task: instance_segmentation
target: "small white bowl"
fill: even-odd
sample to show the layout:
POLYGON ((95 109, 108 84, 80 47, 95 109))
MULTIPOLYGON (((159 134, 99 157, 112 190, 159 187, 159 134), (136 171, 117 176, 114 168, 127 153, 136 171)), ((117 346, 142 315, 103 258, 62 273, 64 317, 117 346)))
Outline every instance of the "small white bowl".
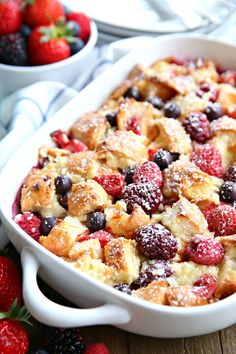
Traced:
POLYGON ((35 66, 15 66, 3 64, 0 64, 0 98, 14 92, 16 90, 39 81, 47 80, 48 81, 57 81, 69 85, 77 78, 79 74, 86 70, 86 66, 88 62, 89 55, 96 44, 98 35, 96 24, 91 21, 91 35, 86 45, 82 50, 66 59, 52 64, 35 66))

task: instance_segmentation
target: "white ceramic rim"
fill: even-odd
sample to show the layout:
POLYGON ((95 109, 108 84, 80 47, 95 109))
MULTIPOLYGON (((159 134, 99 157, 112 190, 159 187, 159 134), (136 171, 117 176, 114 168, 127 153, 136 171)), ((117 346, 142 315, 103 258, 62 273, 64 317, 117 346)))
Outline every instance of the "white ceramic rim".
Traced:
MULTIPOLYGON (((165 305, 154 304, 144 300, 136 298, 118 291, 107 285, 89 276, 85 273, 79 270, 74 268, 59 257, 53 254, 31 238, 16 224, 12 218, 4 215, 4 204, 1 205, 0 212, 1 218, 18 234, 26 241, 30 249, 37 248, 38 251, 43 253, 49 257, 52 257, 56 263, 57 262, 65 267, 71 272, 78 275, 79 274, 82 280, 84 279, 96 288, 103 289, 114 297, 114 296, 121 299, 125 299, 127 303, 132 303, 137 305, 140 307, 154 311, 158 313, 163 313, 177 315, 181 317, 199 315, 215 312, 219 308, 223 309, 236 304, 236 293, 229 296, 217 302, 203 306, 187 307, 173 307, 165 305)), ((185 39, 190 38, 193 40, 209 42, 230 47, 236 51, 236 46, 216 39, 210 39, 203 36, 193 35, 168 35, 163 38, 159 38, 153 39, 154 43, 157 45, 168 39, 185 39)), ((24 144, 15 155, 14 154, 4 168, 3 173, 12 163, 11 161, 15 159, 14 156, 19 154, 30 145, 35 135, 39 135, 42 130, 47 130, 47 127, 56 121, 58 113, 60 115, 60 111, 66 109, 64 107, 56 113, 54 117, 42 126, 39 130, 35 132, 31 139, 24 144)), ((85 92, 90 85, 93 85, 94 81, 99 80, 103 74, 102 75, 95 80, 77 95, 75 99, 79 99, 83 92, 85 92)), ((135 56, 136 50, 137 52, 141 49, 134 50, 126 56, 135 56)), ((150 41, 147 44, 142 46, 142 50, 145 51, 145 48, 150 46, 150 41)), ((127 59, 124 58, 119 61, 120 64, 127 59)), ((0 187, 1 185, 2 173, 0 175, 0 187)), ((111 70, 115 70, 115 64, 111 70)), ((107 75, 108 70, 104 74, 107 75)), ((66 106, 70 104, 69 102, 66 106)))
POLYGON ((17 72, 24 73, 36 73, 52 71, 56 69, 59 69, 78 61, 87 55, 95 45, 97 41, 98 35, 98 31, 95 22, 91 21, 91 34, 89 39, 85 46, 82 49, 82 50, 75 54, 63 60, 53 63, 44 65, 32 66, 15 66, 11 65, 3 64, 0 63, 0 70, 3 70, 10 73, 19 73, 17 72))

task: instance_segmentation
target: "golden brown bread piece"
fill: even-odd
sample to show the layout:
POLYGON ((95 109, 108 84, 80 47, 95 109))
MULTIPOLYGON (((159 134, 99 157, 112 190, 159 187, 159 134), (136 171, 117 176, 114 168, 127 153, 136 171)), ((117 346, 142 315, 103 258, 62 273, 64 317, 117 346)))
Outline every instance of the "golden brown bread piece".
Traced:
POLYGON ((141 164, 147 160, 147 150, 145 145, 146 139, 145 137, 134 134, 132 131, 116 131, 108 135, 103 142, 99 145, 97 150, 98 158, 105 161, 108 166, 113 169, 124 168, 137 164, 141 164))
POLYGON ((118 236, 123 236, 127 238, 133 238, 136 230, 142 226, 150 224, 150 218, 143 210, 140 206, 136 205, 133 209, 131 214, 126 213, 126 205, 123 201, 118 201, 115 205, 111 205, 111 206, 105 209, 106 219, 106 227, 114 234, 118 236))
POLYGON ((217 103, 218 101, 221 105, 225 113, 229 115, 230 116, 236 117, 236 89, 232 86, 228 84, 219 84, 218 87, 218 94, 217 103))
POLYGON ((87 145, 89 149, 95 149, 100 142, 104 137, 107 132, 109 125, 107 119, 103 116, 95 112, 88 112, 90 113, 86 113, 81 117, 77 120, 71 128, 71 136, 80 140, 87 145))
POLYGON ((205 83, 211 83, 209 84, 217 83, 219 78, 219 74, 217 72, 216 67, 213 61, 208 59, 203 59, 201 63, 198 63, 201 65, 195 65, 191 67, 191 65, 189 65, 188 70, 191 75, 194 79, 196 83, 200 84, 204 82, 205 83))
POLYGON ((208 103, 206 99, 198 97, 195 93, 196 92, 189 92, 189 93, 183 96, 184 95, 176 95, 173 99, 173 101, 177 103, 181 108, 181 115, 179 119, 182 121, 189 113, 196 112, 203 112, 205 108, 208 103))
POLYGON ((65 215, 66 213, 65 209, 61 207, 57 200, 55 189, 54 180, 57 175, 54 171, 48 170, 47 168, 41 169, 37 169, 33 168, 31 172, 24 182, 21 192, 21 208, 22 212, 29 211, 35 212, 39 212, 43 216, 51 216, 49 215, 60 216, 65 215))
POLYGON ((68 253, 68 255, 69 259, 73 260, 77 260, 79 258, 87 255, 94 259, 102 259, 103 256, 102 251, 101 245, 98 239, 89 239, 91 240, 87 240, 80 242, 76 242, 72 247, 68 253))
POLYGON ((133 290, 132 292, 132 296, 148 301, 152 303, 165 305, 167 304, 167 300, 166 296, 168 284, 165 280, 159 280, 155 281, 152 281, 147 287, 143 287, 137 290, 133 290))
POLYGON ((117 270, 117 283, 125 283, 129 284, 137 278, 139 274, 140 260, 137 250, 135 246, 135 241, 131 240, 121 237, 115 238, 107 243, 104 248, 104 253, 105 263, 110 266, 111 266, 117 270))
POLYGON ((177 287, 169 287, 166 292, 167 302, 170 306, 185 307, 196 306, 205 305, 209 302, 205 299, 207 298, 202 297, 196 292, 194 291, 194 287, 190 286, 181 286, 177 287))
POLYGON ((79 216, 87 214, 99 209, 103 209, 111 203, 111 199, 103 188, 100 184, 93 180, 89 180, 86 182, 82 182, 73 184, 70 192, 68 196, 68 213, 73 216, 79 216))

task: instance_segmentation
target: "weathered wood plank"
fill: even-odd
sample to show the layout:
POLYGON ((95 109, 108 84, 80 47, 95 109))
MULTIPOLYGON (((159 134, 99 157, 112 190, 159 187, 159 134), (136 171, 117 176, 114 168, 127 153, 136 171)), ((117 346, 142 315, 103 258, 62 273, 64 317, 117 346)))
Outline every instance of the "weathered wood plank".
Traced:
POLYGON ((235 354, 236 352, 236 325, 234 325, 222 331, 220 331, 220 335, 222 350, 223 354, 235 354))
POLYGON ((144 336, 140 336, 132 334, 128 334, 128 336, 129 354, 183 354, 184 352, 184 340, 182 339, 166 339, 152 338, 144 336))
POLYGON ((185 338, 184 341, 184 353, 187 354, 222 354, 221 343, 219 335, 219 331, 209 335, 194 337, 185 338))
POLYGON ((89 344, 93 342, 104 342, 108 348, 110 352, 110 354, 128 354, 127 334, 128 333, 111 326, 92 326, 94 327, 82 328, 81 329, 81 334, 85 341, 85 342, 89 344))

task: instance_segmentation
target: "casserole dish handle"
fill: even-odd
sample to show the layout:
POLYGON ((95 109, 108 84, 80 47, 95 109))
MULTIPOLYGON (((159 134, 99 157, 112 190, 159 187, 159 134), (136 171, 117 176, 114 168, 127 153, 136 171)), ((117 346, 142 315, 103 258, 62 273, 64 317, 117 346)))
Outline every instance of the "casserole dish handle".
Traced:
POLYGON ((40 290, 37 283, 37 275, 39 267, 39 263, 35 256, 28 250, 24 248, 21 253, 21 259, 23 271, 23 294, 25 305, 35 319, 45 324, 57 327, 78 327, 94 325, 109 324, 113 324, 115 325, 129 322, 130 316, 126 310, 116 305, 110 304, 106 304, 89 309, 81 309, 68 307, 60 305, 48 299, 40 290))

